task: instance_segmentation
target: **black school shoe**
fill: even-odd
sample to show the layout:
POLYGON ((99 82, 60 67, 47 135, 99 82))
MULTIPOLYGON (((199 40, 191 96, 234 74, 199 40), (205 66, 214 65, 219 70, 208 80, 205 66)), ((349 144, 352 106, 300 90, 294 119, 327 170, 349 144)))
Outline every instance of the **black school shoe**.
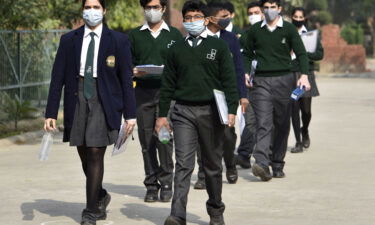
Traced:
POLYGON ((252 171, 254 176, 260 177, 262 181, 268 181, 272 179, 272 177, 268 165, 267 167, 256 163, 254 163, 252 167, 252 171))
POLYGON ((224 220, 223 215, 219 215, 221 216, 210 216, 210 221, 209 225, 225 225, 225 224, 224 220))
POLYGON ((159 190, 147 190, 144 200, 146 202, 154 202, 158 201, 158 196, 159 190))
POLYGON ((176 217, 172 216, 168 216, 164 223, 164 225, 186 225, 186 221, 176 217))
POLYGON ((246 158, 241 155, 235 155, 235 161, 237 166, 238 164, 241 168, 245 169, 249 169, 251 168, 250 159, 244 159, 246 158))
POLYGON ((227 169, 226 173, 226 177, 229 184, 235 184, 237 182, 238 178, 238 173, 236 168, 232 169, 227 169))
POLYGON ((284 178, 285 176, 285 172, 284 174, 283 170, 279 169, 275 170, 273 170, 273 177, 276 178, 284 178))
POLYGON ((82 213, 82 218, 81 225, 96 225, 96 221, 99 220, 105 220, 106 218, 106 214, 99 210, 100 211, 96 213, 88 209, 84 209, 82 213))
POLYGON ((98 206, 99 210, 104 213, 106 214, 107 210, 107 206, 108 206, 111 200, 111 197, 109 193, 107 191, 106 194, 103 198, 99 199, 98 206))
POLYGON ((306 134, 302 134, 302 144, 304 148, 309 148, 310 146, 310 138, 308 133, 304 133, 306 134))
POLYGON ((170 185, 165 185, 161 187, 160 196, 160 201, 163 202, 170 202, 171 199, 173 195, 173 193, 172 189, 170 185))
POLYGON ((303 151, 303 147, 302 143, 297 142, 294 148, 291 149, 291 153, 302 153, 303 151))
POLYGON ((194 189, 198 190, 202 190, 206 189, 206 186, 205 179, 199 179, 198 177, 198 179, 194 186, 194 189))

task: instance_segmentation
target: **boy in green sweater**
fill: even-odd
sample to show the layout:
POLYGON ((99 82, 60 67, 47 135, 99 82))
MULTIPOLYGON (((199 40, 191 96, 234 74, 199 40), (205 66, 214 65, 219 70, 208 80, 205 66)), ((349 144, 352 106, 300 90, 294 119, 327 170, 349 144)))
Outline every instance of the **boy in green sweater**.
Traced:
POLYGON ((164 72, 162 76, 162 84, 159 103, 160 111, 156 126, 156 133, 164 126, 170 129, 167 118, 170 102, 176 99, 176 103, 171 113, 171 118, 173 125, 173 131, 175 143, 175 153, 176 165, 174 183, 174 193, 172 203, 171 215, 165 220, 165 225, 186 225, 186 208, 191 176, 193 172, 195 163, 195 154, 198 148, 201 148, 202 159, 205 175, 206 186, 209 198, 206 203, 207 211, 210 216, 210 225, 224 225, 223 213, 225 208, 221 198, 222 190, 222 165, 223 149, 221 148, 225 126, 221 124, 214 96, 213 89, 219 89, 225 93, 229 114, 228 118, 230 127, 234 126, 236 112, 239 100, 234 65, 227 45, 223 40, 209 36, 205 30, 208 22, 205 4, 199 1, 187 1, 184 5, 182 10, 184 25, 189 34, 184 40, 176 42, 169 51, 164 72))
MULTIPOLYGON (((159 190, 160 188, 160 201, 165 202, 171 201, 172 193, 173 162, 172 158, 173 150, 173 143, 162 144, 154 134, 154 127, 158 112, 158 107, 161 78, 159 74, 148 74, 138 71, 135 67, 134 73, 136 84, 135 92, 137 107, 137 117, 138 133, 143 155, 145 172, 146 176, 144 181, 147 191, 144 200, 147 202, 154 202, 158 200, 159 196, 159 190)), ((183 37, 176 28, 167 25, 162 18, 167 6, 167 0, 140 0, 140 4, 143 6, 146 22, 144 25, 136 28, 129 33, 129 37, 132 45, 132 49, 133 62, 135 66, 149 64, 160 65, 164 65, 167 53, 172 45, 183 37)))
POLYGON ((258 61, 253 83, 254 87, 250 95, 250 101, 254 109, 257 125, 256 139, 257 143, 253 155, 256 161, 252 168, 254 175, 259 177, 264 181, 269 181, 272 177, 269 170, 269 166, 272 165, 273 177, 277 178, 281 178, 285 176, 283 169, 285 164, 284 160, 286 152, 290 126, 291 103, 290 96, 295 86, 295 79, 291 71, 292 67, 290 53, 294 52, 299 63, 301 73, 301 77, 296 84, 309 90, 310 86, 307 75, 309 67, 307 54, 302 41, 294 25, 285 21, 279 14, 283 8, 280 5, 280 0, 262 0, 261 3, 265 17, 265 21, 254 24, 249 30, 246 35, 244 50, 244 54, 246 58, 245 63, 248 64, 254 59, 258 61))

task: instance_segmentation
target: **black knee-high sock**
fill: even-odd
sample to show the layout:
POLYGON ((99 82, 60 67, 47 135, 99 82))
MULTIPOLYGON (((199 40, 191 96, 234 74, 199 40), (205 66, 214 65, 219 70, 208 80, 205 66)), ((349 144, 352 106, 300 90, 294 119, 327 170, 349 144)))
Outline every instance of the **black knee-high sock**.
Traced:
MULTIPOLYGON (((86 152, 87 147, 83 146, 78 146, 80 147, 77 147, 79 155, 81 160, 82 166, 82 168, 87 179, 87 150, 86 152)), ((101 184, 100 188, 99 199, 103 198, 107 193, 108 192, 104 189, 103 188, 101 184)))
POLYGON ((306 97, 308 98, 302 98, 300 104, 301 112, 302 116, 302 133, 304 134, 308 134, 308 129, 312 116, 311 110, 312 98, 310 97, 306 97))
POLYGON ((87 204, 86 208, 91 209, 89 210, 97 211, 97 207, 98 207, 97 203, 99 199, 102 192, 106 192, 102 188, 102 183, 104 171, 104 156, 106 147, 98 148, 78 147, 78 151, 82 162, 82 166, 86 176, 86 192, 87 204))

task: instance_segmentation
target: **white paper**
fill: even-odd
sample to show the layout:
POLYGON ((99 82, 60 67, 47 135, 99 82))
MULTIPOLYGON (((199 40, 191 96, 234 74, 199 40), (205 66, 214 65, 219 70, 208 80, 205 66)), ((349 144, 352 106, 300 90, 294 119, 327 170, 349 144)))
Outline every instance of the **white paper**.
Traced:
POLYGON ((245 119, 245 115, 246 114, 242 113, 242 106, 240 105, 237 109, 237 113, 238 127, 240 131, 240 136, 242 136, 243 131, 245 128, 246 123, 245 119))
POLYGON ((149 74, 161 74, 163 73, 164 65, 159 66, 157 65, 139 65, 135 67, 139 70, 137 71, 145 72, 149 74))
POLYGON ((215 99, 218 109, 220 118, 223 125, 228 125, 229 121, 228 120, 228 108, 225 96, 225 93, 222 91, 214 89, 213 91, 214 93, 215 99))
POLYGON ((301 34, 301 38, 303 42, 307 52, 312 53, 314 53, 316 51, 318 39, 319 32, 318 30, 315 30, 311 31, 301 34))
POLYGON ((122 153, 125 152, 126 148, 126 147, 131 139, 130 136, 132 135, 130 134, 126 136, 125 137, 125 132, 126 124, 122 124, 120 129, 118 137, 115 144, 112 152, 112 156, 114 156, 122 153))

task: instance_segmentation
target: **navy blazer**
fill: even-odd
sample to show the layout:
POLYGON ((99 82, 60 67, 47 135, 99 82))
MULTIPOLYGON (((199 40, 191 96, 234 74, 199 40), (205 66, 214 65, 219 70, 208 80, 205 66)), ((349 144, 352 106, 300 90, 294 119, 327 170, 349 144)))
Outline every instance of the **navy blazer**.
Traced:
MULTIPOLYGON (((103 25, 103 29, 99 49, 97 66, 98 70, 97 84, 99 99, 102 105, 108 126, 112 129, 119 129, 121 124, 122 115, 127 119, 136 118, 136 112, 135 99, 132 78, 133 74, 132 69, 132 60, 130 44, 128 37, 124 34, 110 30, 107 26, 103 25), (111 60, 115 59, 115 65, 111 67, 106 62, 109 56, 111 60)), ((78 88, 81 53, 84 31, 84 25, 78 29, 70 32, 62 36, 53 67, 45 117, 56 119, 59 108, 62 90, 64 86, 64 136, 63 141, 69 141, 74 116, 75 108, 78 98, 78 88)))
POLYGON ((228 45, 233 57, 235 68, 237 76, 237 85, 239 93, 240 98, 247 98, 247 89, 245 83, 245 73, 243 61, 242 56, 240 43, 237 37, 234 33, 226 31, 227 30, 221 30, 220 34, 220 38, 224 40, 228 45))

